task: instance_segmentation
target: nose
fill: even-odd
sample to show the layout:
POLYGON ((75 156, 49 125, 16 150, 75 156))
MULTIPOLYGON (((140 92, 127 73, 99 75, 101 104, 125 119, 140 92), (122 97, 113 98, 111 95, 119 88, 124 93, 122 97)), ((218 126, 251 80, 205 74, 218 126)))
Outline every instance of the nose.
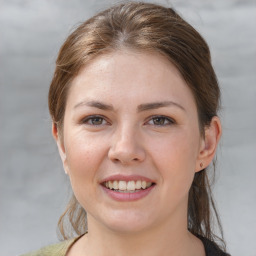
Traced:
POLYGON ((135 127, 134 129, 127 127, 123 127, 122 129, 115 131, 115 132, 111 139, 111 146, 108 153, 108 156, 111 161, 125 165, 142 162, 145 158, 146 154, 143 146, 142 139, 137 129, 135 127))

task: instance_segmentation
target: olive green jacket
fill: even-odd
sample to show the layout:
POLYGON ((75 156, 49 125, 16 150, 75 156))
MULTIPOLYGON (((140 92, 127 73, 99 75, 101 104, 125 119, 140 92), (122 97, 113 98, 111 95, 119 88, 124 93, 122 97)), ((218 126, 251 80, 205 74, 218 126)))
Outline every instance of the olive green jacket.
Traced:
POLYGON ((22 255, 20 256, 65 256, 70 247, 80 238, 78 237, 79 238, 69 239, 71 240, 66 240, 57 244, 47 246, 37 251, 22 255))

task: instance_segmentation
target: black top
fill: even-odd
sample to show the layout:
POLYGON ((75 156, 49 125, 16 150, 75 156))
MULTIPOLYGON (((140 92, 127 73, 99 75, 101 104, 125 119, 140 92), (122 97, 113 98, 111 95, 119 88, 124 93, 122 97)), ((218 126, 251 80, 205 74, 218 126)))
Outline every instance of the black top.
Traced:
POLYGON ((219 248, 217 244, 211 241, 206 238, 202 237, 199 237, 203 243, 205 248, 206 256, 230 256, 230 255, 224 252, 219 248))

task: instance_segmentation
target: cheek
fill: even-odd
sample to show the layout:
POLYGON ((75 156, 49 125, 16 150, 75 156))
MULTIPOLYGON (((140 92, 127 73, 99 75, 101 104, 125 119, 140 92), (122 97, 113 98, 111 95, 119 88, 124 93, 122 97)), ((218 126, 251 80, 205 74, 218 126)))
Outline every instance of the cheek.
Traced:
POLYGON ((195 136, 189 133, 181 132, 177 132, 163 138, 157 138, 151 142, 152 147, 151 152, 152 157, 159 158, 163 159, 159 161, 177 167, 188 166, 195 162, 197 155, 196 150, 199 146, 195 136))
POLYGON ((74 136, 69 136, 66 141, 66 148, 67 166, 68 164, 70 182, 74 193, 77 199, 80 203, 85 209, 90 205, 93 205, 95 202, 95 196, 98 192, 97 191, 97 179, 98 171, 103 160, 104 159, 105 151, 102 145, 102 143, 95 138, 94 139, 81 134, 74 136))
POLYGON ((166 190, 171 189, 176 190, 184 190, 188 191, 192 183, 195 171, 196 163, 196 157, 195 150, 198 146, 196 142, 195 136, 190 136, 190 133, 176 133, 176 134, 165 139, 161 141, 152 144, 156 145, 152 149, 151 154, 152 158, 159 171, 163 181, 166 185, 166 190))
POLYGON ((79 133, 69 137, 66 141, 66 150, 67 162, 71 178, 86 180, 90 179, 91 181, 95 177, 96 171, 105 154, 105 150, 103 146, 104 145, 103 141, 98 138, 91 137, 84 134, 79 133))

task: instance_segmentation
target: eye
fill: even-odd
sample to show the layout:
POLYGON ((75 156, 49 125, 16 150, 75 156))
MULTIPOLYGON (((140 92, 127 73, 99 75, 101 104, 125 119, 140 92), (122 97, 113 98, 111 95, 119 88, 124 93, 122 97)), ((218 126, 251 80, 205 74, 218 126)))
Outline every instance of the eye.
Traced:
POLYGON ((175 121, 168 117, 164 116, 155 116, 151 118, 148 122, 148 124, 158 126, 164 126, 171 125, 175 123, 175 121))
POLYGON ((99 116, 87 116, 89 117, 84 118, 81 123, 84 124, 93 125, 91 126, 96 126, 105 125, 109 123, 103 118, 105 117, 99 116))

